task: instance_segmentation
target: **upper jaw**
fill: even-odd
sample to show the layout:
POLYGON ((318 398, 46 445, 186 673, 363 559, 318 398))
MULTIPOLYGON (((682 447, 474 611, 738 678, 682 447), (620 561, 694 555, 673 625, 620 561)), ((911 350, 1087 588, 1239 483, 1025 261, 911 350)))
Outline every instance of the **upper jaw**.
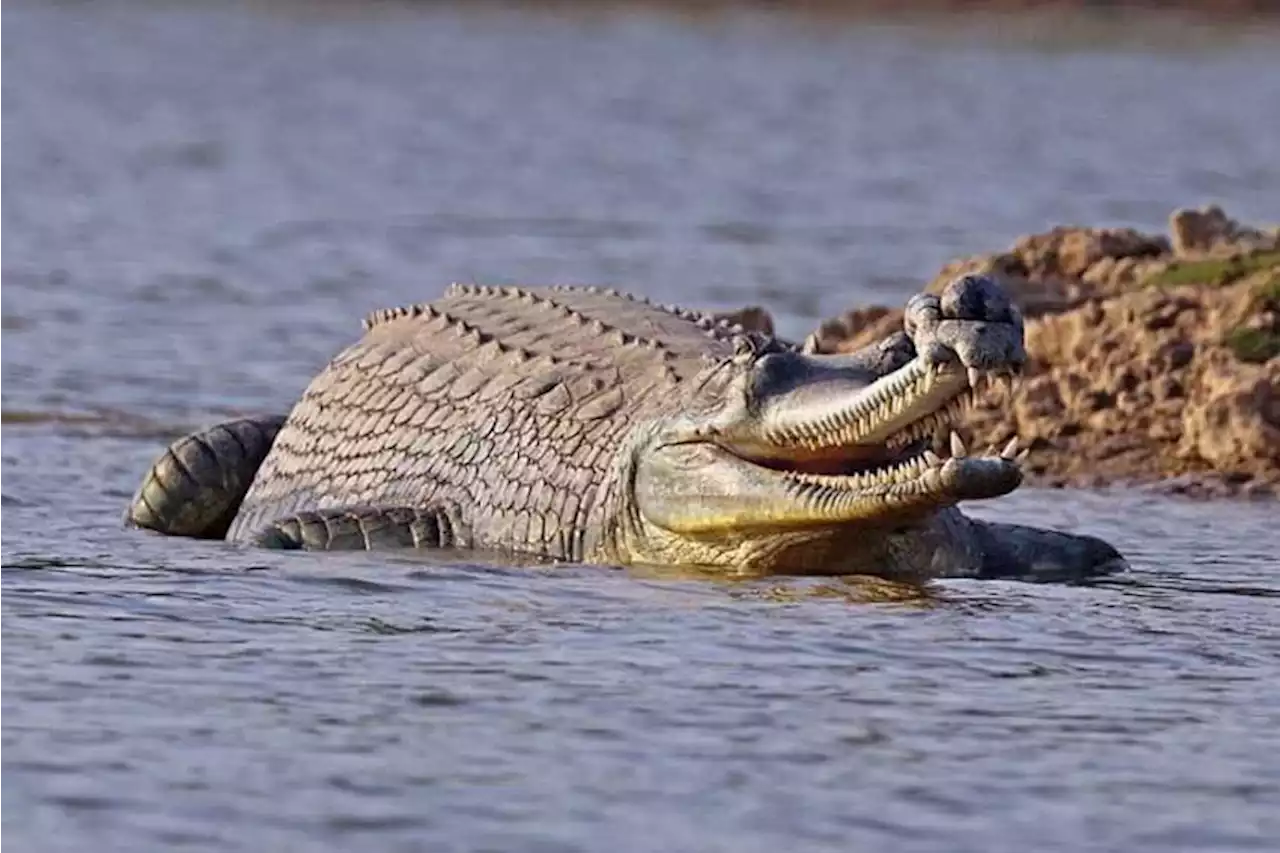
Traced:
POLYGON ((1014 370, 1008 366, 987 370, 963 366, 956 362, 940 362, 924 356, 917 356, 902 368, 878 379, 852 394, 796 404, 785 398, 765 407, 759 424, 751 429, 757 443, 787 451, 813 451, 826 448, 872 447, 881 445, 900 446, 933 434, 953 421, 964 404, 986 385, 1011 379, 1014 370))
MULTIPOLYGON (((904 367, 850 394, 803 401, 798 405, 787 398, 763 409, 757 422, 748 430, 729 430, 718 433, 714 440, 729 453, 775 470, 799 474, 815 474, 847 478, 864 486, 907 482, 942 466, 946 454, 958 459, 970 458, 962 440, 949 429, 967 405, 990 384, 1012 384, 1013 370, 1006 366, 987 371, 918 356, 904 367), (937 438, 947 439, 940 443, 941 457, 930 447, 937 438)), ((1015 439, 994 460, 1017 464, 1018 450, 1015 439)))

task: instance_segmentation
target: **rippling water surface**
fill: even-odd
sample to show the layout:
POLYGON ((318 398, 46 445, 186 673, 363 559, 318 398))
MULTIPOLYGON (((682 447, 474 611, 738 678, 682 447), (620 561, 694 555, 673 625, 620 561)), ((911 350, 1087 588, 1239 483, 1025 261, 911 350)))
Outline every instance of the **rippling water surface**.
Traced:
POLYGON ((699 306, 766 302, 790 335, 860 300, 902 300, 944 261, 1062 221, 1160 228, 1173 206, 1219 200, 1244 219, 1277 217, 1280 53, 1268 36, 1053 38, 749 16, 689 19, 631 11, 584 15, 443 4, 6 3, 4 24, 3 395, 3 818, 14 850, 934 850, 1271 850, 1280 836, 1280 586, 1274 504, 1197 504, 1132 492, 1021 492, 971 512, 1104 535, 1132 558, 1132 575, 1087 587, 948 581, 920 600, 868 602, 867 590, 846 581, 729 583, 588 568, 547 571, 405 555, 283 555, 122 532, 117 518, 146 466, 172 433, 240 411, 282 412, 370 309, 430 297, 448 280, 606 282, 699 306))

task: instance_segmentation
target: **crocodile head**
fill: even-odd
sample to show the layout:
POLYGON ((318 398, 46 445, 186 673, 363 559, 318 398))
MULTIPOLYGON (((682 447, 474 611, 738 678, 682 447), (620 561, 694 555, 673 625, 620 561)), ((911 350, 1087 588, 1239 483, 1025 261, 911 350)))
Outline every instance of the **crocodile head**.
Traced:
MULTIPOLYGON (((752 349, 709 370, 681 405, 680 414, 648 431, 632 452, 631 502, 626 549, 634 562, 702 564, 751 571, 820 571, 825 564, 845 573, 861 564, 878 574, 925 574, 958 557, 923 553, 902 543, 931 541, 969 553, 949 536, 917 536, 934 525, 934 516, 961 501, 993 498, 1014 490, 1023 481, 1014 441, 998 455, 971 455, 949 427, 967 401, 988 382, 1005 380, 1020 370, 1025 359, 1022 319, 991 282, 968 283, 938 296, 916 296, 908 306, 906 333, 855 355, 820 355, 779 348, 752 349), (989 298, 972 299, 975 287, 989 298)), ((980 555, 970 560, 974 575, 981 572, 980 555)))
POLYGON ((795 560, 822 560, 828 548, 857 542, 865 554, 873 531, 915 526, 939 509, 961 501, 997 497, 1018 487, 1023 476, 1012 452, 999 456, 968 455, 958 437, 943 438, 974 390, 967 371, 958 364, 932 362, 919 355, 897 371, 877 379, 864 367, 839 357, 785 352, 767 354, 746 364, 726 366, 717 391, 703 384, 702 391, 723 401, 716 411, 685 415, 655 431, 635 456, 634 496, 641 534, 631 549, 655 553, 636 555, 645 561, 726 564, 745 567, 790 568, 795 560))

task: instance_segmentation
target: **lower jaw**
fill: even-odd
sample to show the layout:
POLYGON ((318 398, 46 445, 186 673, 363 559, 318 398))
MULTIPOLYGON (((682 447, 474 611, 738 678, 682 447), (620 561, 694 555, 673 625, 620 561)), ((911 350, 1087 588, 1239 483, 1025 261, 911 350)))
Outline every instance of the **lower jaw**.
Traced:
POLYGON ((837 477, 854 477, 878 473, 886 473, 903 462, 923 458, 930 445, 922 439, 892 450, 887 447, 873 448, 844 448, 825 454, 807 454, 797 457, 778 456, 766 457, 734 453, 740 458, 758 466, 782 473, 808 474, 837 477))
POLYGON ((896 518, 926 513, 967 500, 982 500, 1000 496, 1014 490, 1022 481, 1020 466, 1013 456, 1013 444, 1000 456, 969 456, 957 439, 951 457, 943 457, 926 448, 919 452, 898 457, 891 465, 868 468, 862 465, 857 473, 811 473, 793 469, 780 469, 779 476, 812 504, 816 522, 822 517, 852 521, 896 518))
POLYGON ((932 470, 940 472, 952 460, 966 460, 1017 463, 1026 455, 1018 453, 1017 438, 1012 439, 999 455, 970 457, 964 442, 950 427, 949 419, 939 422, 941 430, 922 436, 914 426, 879 445, 856 445, 817 451, 807 450, 763 456, 758 454, 736 453, 729 447, 721 448, 749 463, 786 475, 792 475, 800 479, 811 477, 847 480, 850 487, 906 486, 932 470))

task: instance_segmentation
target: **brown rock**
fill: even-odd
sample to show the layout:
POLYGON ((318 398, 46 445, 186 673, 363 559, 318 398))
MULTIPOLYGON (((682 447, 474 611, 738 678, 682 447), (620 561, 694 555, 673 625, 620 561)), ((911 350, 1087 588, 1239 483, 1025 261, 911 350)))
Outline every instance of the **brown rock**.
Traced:
POLYGON ((1280 232, 1274 231, 1268 232, 1244 226, 1227 216, 1219 206, 1211 205, 1198 210, 1178 209, 1169 216, 1173 250, 1180 257, 1202 254, 1243 254, 1248 252, 1274 250, 1280 246, 1280 232))
POLYGON ((1107 295, 1133 280, 1145 263, 1169 254, 1169 241, 1162 236, 1143 234, 1132 229, 1105 229, 1058 227, 1049 232, 1020 238, 1008 251, 994 255, 969 257, 949 264, 929 283, 928 290, 938 292, 958 275, 974 272, 996 276, 1007 287, 1026 316, 1033 317, 1062 311, 1080 304, 1096 295, 1107 295))
POLYGON ((1216 468, 1252 470, 1260 466, 1280 466, 1280 364, 1273 360, 1271 369, 1227 370, 1218 365, 1200 377, 1200 392, 1186 407, 1183 419, 1183 451, 1193 451, 1216 468))
MULTIPOLYGON (((1169 220, 1173 241, 1127 229, 1060 228, 1019 239, 1008 252, 962 259, 947 265, 927 288, 936 293, 958 274, 980 271, 1001 278, 1027 316, 1028 367, 1011 400, 987 396, 974 407, 964 428, 974 447, 1000 446, 1015 433, 1032 452, 1026 467, 1029 481, 1044 485, 1169 482, 1169 490, 1196 495, 1273 495, 1280 490, 1280 256, 1264 254, 1280 246, 1279 234, 1240 226, 1215 207, 1199 211, 1177 210, 1169 220), (1217 258, 1226 259, 1231 275, 1217 274, 1217 258)), ((810 338, 825 352, 853 350, 901 328, 901 311, 873 307, 851 312, 827 323, 810 338)))
POLYGON ((1164 343, 1158 347, 1153 360, 1155 369, 1160 372, 1176 371, 1188 365, 1194 357, 1196 347, 1191 342, 1184 340, 1172 340, 1164 343))
POLYGON ((885 338, 903 328, 903 310, 878 306, 851 310, 840 316, 823 322, 819 328, 806 339, 804 346, 805 352, 824 353, 853 352, 865 346, 885 338))
POLYGON ((732 312, 723 312, 712 315, 718 320, 727 320, 729 323, 742 326, 745 330, 773 336, 775 332, 774 322, 770 313, 764 307, 752 305, 732 312))

